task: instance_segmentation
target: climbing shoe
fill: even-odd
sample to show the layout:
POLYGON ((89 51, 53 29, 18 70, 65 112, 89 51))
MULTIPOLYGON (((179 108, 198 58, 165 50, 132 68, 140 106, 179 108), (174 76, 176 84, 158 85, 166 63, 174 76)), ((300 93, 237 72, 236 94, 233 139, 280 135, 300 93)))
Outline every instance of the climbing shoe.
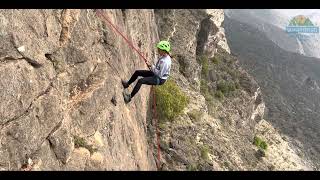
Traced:
POLYGON ((126 81, 122 80, 122 84, 125 89, 129 87, 129 85, 126 81))
POLYGON ((125 103, 129 103, 131 100, 131 94, 126 94, 124 91, 123 94, 125 103))

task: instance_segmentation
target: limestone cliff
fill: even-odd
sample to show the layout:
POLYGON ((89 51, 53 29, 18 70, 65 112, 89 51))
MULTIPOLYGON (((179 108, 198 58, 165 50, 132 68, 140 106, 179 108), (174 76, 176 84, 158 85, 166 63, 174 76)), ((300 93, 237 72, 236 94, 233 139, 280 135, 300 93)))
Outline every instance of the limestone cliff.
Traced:
POLYGON ((161 130, 161 140, 163 169, 170 170, 293 170, 310 169, 311 165, 298 155, 298 152, 287 143, 279 132, 274 129, 267 121, 263 119, 265 105, 260 88, 254 79, 240 67, 237 58, 230 54, 230 50, 226 40, 222 25, 224 18, 223 10, 208 10, 156 10, 156 17, 160 39, 168 39, 172 42, 173 50, 176 56, 173 66, 172 77, 191 100, 184 113, 173 121, 163 123, 161 130), (256 137, 263 139, 269 145, 264 152, 254 144, 256 137))
MULTIPOLYGON (((156 170, 156 154, 154 134, 154 126, 151 122, 150 99, 150 87, 143 86, 132 102, 126 105, 122 98, 121 79, 128 79, 136 69, 146 69, 145 64, 135 52, 126 44, 124 40, 99 18, 94 10, 0 10, 0 90, 0 170, 19 170, 28 168, 32 170, 156 170)), ((173 121, 160 124, 161 150, 161 170, 251 170, 308 169, 304 162, 289 146, 263 117, 265 105, 258 84, 238 64, 237 59, 231 55, 221 24, 223 20, 223 10, 128 10, 103 10, 107 16, 144 54, 150 60, 157 60, 155 44, 161 39, 168 39, 171 43, 174 57, 171 77, 190 98, 190 102, 181 115, 173 121), (259 151, 252 141, 256 135, 266 139, 270 150, 266 150, 265 156, 259 155, 259 151), (236 87, 222 99, 216 94, 222 80, 226 82, 232 82, 236 87), (281 151, 287 152, 285 157, 281 151), (203 69, 208 65, 207 72, 203 69)))
MULTIPOLYGON (((152 170, 156 169, 153 157, 149 150, 146 137, 146 119, 148 107, 148 88, 143 88, 131 104, 125 105, 122 98, 123 89, 120 83, 121 78, 128 78, 137 69, 142 69, 146 68, 144 63, 124 42, 121 37, 104 24, 93 10, 0 10, 1 23, 0 84, 1 89, 0 118, 0 168, 7 170, 18 170, 29 162, 35 170, 152 170), (116 104, 110 101, 115 96, 116 104)), ((140 47, 149 59, 155 59, 155 50, 154 45, 158 40, 157 29, 154 19, 154 14, 152 10, 105 10, 106 15, 125 33, 135 42, 141 42, 140 47)))

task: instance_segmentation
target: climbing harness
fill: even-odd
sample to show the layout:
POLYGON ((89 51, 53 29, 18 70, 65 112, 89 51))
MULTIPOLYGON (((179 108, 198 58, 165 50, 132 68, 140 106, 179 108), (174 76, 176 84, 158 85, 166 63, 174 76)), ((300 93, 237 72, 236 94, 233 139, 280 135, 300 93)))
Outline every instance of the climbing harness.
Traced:
MULTIPOLYGON (((150 70, 151 70, 150 65, 149 65, 147 60, 139 50, 134 46, 132 42, 129 41, 127 37, 122 34, 114 24, 112 24, 112 23, 103 12, 102 10, 98 9, 96 12, 97 16, 104 20, 104 22, 106 22, 111 26, 113 30, 119 34, 132 49, 136 51, 143 60, 150 70)), ((161 156, 160 147, 160 135, 158 125, 156 107, 156 99, 155 88, 153 85, 151 90, 153 93, 153 118, 155 122, 156 126, 157 145, 157 157, 158 161, 156 162, 157 168, 159 171, 160 169, 160 154, 161 156)))

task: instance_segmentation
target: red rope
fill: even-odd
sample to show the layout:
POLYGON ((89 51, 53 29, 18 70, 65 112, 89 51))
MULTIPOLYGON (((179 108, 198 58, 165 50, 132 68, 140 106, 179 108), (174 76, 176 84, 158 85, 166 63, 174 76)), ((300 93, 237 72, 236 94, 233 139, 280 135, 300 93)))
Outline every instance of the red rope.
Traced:
MULTIPOLYGON (((157 156, 158 162, 156 162, 156 164, 159 171, 160 168, 160 154, 161 156, 160 147, 160 135, 158 127, 157 115, 156 108, 156 99, 155 88, 156 87, 152 86, 153 96, 153 118, 155 121, 156 126, 157 144, 157 148, 158 152, 157 156)), ((122 36, 122 37, 132 49, 136 51, 145 62, 148 67, 148 62, 147 60, 137 48, 135 48, 133 44, 128 39, 128 38, 121 33, 116 26, 113 25, 111 21, 107 18, 106 17, 100 10, 97 10, 96 12, 98 16, 103 18, 103 20, 107 21, 110 26, 119 34, 122 36)))
POLYGON ((154 115, 153 117, 155 121, 156 127, 157 143, 157 148, 158 152, 157 156, 158 160, 157 165, 158 171, 160 168, 160 154, 161 156, 160 147, 160 135, 158 127, 158 121, 156 109, 156 101, 155 86, 152 86, 153 96, 153 111, 154 109, 153 113, 154 115))
POLYGON ((110 26, 120 35, 122 36, 122 37, 132 49, 136 51, 145 62, 147 65, 148 67, 148 62, 146 58, 143 55, 132 43, 132 42, 129 41, 127 37, 122 34, 118 29, 118 28, 113 25, 111 21, 107 18, 106 17, 103 13, 102 15, 102 11, 101 13, 100 10, 95 11, 97 12, 97 15, 103 18, 103 20, 107 21, 110 26))

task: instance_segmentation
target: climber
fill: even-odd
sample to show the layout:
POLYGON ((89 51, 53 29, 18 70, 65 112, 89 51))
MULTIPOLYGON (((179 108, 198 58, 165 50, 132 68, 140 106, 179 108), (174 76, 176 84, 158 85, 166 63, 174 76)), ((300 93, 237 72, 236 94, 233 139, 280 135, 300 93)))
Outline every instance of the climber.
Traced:
POLYGON ((139 79, 131 93, 132 94, 128 94, 124 93, 124 99, 125 103, 129 103, 134 96, 139 90, 142 84, 153 85, 163 85, 166 81, 169 76, 170 72, 171 64, 171 58, 169 53, 170 51, 170 43, 167 41, 161 41, 157 44, 158 52, 160 56, 160 57, 156 64, 156 65, 149 66, 151 64, 147 64, 150 70, 136 70, 128 82, 122 80, 122 84, 124 88, 128 88, 132 82, 133 83, 138 77, 139 76, 144 77, 139 79))

